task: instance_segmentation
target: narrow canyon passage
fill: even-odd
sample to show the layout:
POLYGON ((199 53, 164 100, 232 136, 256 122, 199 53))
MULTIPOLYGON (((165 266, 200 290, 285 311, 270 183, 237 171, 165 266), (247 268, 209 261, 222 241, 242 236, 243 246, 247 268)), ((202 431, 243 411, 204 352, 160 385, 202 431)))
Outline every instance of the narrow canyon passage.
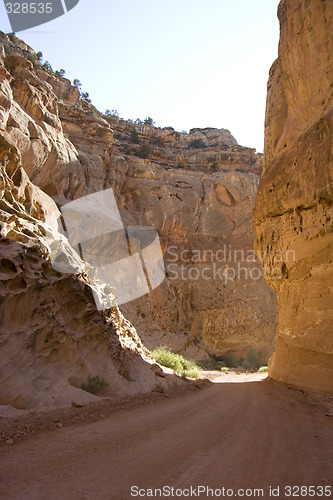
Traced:
MULTIPOLYGON (((177 488, 204 485, 214 488, 233 489, 235 499, 240 488, 264 488, 264 498, 269 498, 269 487, 301 485, 327 486, 333 484, 332 444, 333 440, 333 420, 303 394, 267 380, 261 380, 257 380, 241 383, 216 383, 209 387, 176 399, 166 399, 153 405, 142 405, 130 410, 123 410, 92 424, 78 425, 44 433, 34 438, 1 448, 1 498, 12 499, 61 500, 106 499, 126 500, 131 498, 131 485, 146 489, 167 486, 177 488)), ((278 498, 285 498, 281 492, 278 498)))

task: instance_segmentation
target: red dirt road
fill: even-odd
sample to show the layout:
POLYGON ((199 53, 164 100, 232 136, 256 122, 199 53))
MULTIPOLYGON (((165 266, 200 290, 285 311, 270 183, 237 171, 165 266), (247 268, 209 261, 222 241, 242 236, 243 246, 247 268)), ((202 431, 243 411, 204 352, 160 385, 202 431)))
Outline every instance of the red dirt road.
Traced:
MULTIPOLYGON (((151 498, 151 496, 131 496, 131 485, 145 490, 169 486, 186 491, 179 498, 188 498, 186 488, 204 486, 221 490, 220 498, 230 498, 231 488, 235 498, 270 498, 269 487, 280 487, 280 494, 274 498, 287 498, 285 485, 333 486, 333 418, 326 415, 324 408, 313 406, 313 401, 303 394, 267 380, 263 381, 259 380, 245 383, 217 383, 207 388, 173 399, 166 399, 150 406, 142 405, 115 413, 100 421, 88 424, 75 425, 50 432, 1 448, 1 498, 7 500, 31 499, 36 500, 125 500, 133 498, 151 498), (253 492, 252 496, 238 496, 238 489, 263 488, 264 494, 253 492)), ((310 494, 306 496, 299 493, 301 498, 320 498, 310 494)), ((198 498, 215 498, 205 493, 198 498)))

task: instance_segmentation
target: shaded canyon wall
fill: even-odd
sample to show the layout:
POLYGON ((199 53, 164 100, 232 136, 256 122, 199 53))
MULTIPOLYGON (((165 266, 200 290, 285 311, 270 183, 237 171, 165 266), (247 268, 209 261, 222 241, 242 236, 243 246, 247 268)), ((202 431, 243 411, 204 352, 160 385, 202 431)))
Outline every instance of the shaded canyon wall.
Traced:
POLYGON ((165 343, 176 351, 197 359, 213 355, 220 356, 231 350, 245 359, 249 351, 255 349, 264 364, 273 351, 275 336, 275 297, 263 277, 247 278, 246 273, 260 266, 257 262, 245 262, 238 258, 219 262, 216 252, 226 249, 251 251, 254 237, 251 215, 262 169, 262 155, 251 148, 240 146, 227 129, 192 129, 189 134, 177 132, 170 127, 160 129, 152 126, 136 125, 124 120, 104 116, 65 78, 45 69, 34 57, 34 51, 17 39, 14 44, 2 34, 3 54, 3 130, 15 147, 28 178, 59 206, 71 200, 109 188, 114 190, 124 225, 142 225, 157 228, 165 257, 167 277, 161 286, 146 296, 121 307, 125 315, 139 331, 141 337, 149 349, 165 343), (231 268, 228 280, 220 271, 213 277, 214 266, 217 271, 231 268), (231 271, 239 265, 242 269, 239 280, 231 271), (181 254, 189 261, 196 253, 200 257, 194 262, 182 262, 181 254), (186 278, 180 277, 179 268, 183 264, 186 278), (187 277, 192 267, 194 279, 187 277), (133 140, 134 127, 138 141, 133 140), (209 275, 202 275, 207 266, 209 275))
MULTIPOLYGON (((96 387, 97 396, 81 389, 81 385, 87 385, 89 376, 104 380, 103 394, 110 396, 150 391, 154 388, 182 382, 178 377, 165 376, 141 341, 134 327, 124 317, 118 307, 103 311, 97 311, 92 292, 103 294, 102 282, 94 281, 88 286, 85 278, 88 267, 72 250, 67 240, 57 232, 58 208, 50 196, 33 184, 29 178, 44 165, 51 180, 55 168, 70 168, 75 177, 75 167, 78 163, 75 148, 64 136, 59 117, 57 99, 48 83, 38 77, 27 57, 32 51, 20 41, 21 55, 5 53, 4 46, 0 45, 0 345, 0 405, 9 405, 22 409, 87 403, 98 399, 100 387, 96 387), (76 260, 80 272, 73 274, 57 272, 52 266, 50 260, 52 244, 61 244, 64 252, 72 262, 76 260)), ((2 35, 4 42, 9 45, 7 37, 2 35)))
POLYGON ((269 367, 269 374, 272 378, 306 388, 324 390, 333 390, 333 236, 332 228, 333 210, 333 46, 333 2, 322 0, 281 0, 278 10, 280 25, 279 56, 271 68, 268 86, 265 131, 264 173, 260 183, 254 218, 257 236, 256 247, 267 253, 264 263, 268 268, 280 267, 282 279, 267 276, 278 297, 278 333, 275 353, 269 367), (276 262, 275 252, 282 253, 284 258, 276 262))

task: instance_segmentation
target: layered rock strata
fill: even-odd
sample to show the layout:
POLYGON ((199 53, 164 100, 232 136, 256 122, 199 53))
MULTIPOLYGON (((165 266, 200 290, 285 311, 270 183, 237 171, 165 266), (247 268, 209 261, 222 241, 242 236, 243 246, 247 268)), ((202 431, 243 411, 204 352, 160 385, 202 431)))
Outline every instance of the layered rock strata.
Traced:
POLYGON ((192 129, 189 134, 177 132, 170 127, 161 129, 103 116, 64 78, 60 78, 36 61, 32 50, 19 40, 14 44, 2 34, 3 88, 4 129, 17 149, 29 179, 60 206, 83 196, 110 188, 114 191, 124 225, 152 226, 158 231, 163 248, 167 277, 161 286, 148 295, 122 306, 122 311, 139 330, 145 344, 150 348, 163 344, 198 360, 211 355, 220 356, 231 350, 246 360, 249 351, 255 349, 264 364, 273 350, 275 330, 275 312, 274 295, 258 272, 260 265, 250 254, 254 237, 251 216, 262 166, 262 156, 253 149, 239 146, 229 131, 222 129, 192 129))
POLYGON ((333 208, 333 85, 333 3, 328 1, 311 0, 281 0, 279 7, 280 33, 279 56, 271 68, 268 86, 265 133, 264 173, 260 183, 254 217, 257 235, 256 246, 262 252, 266 252, 264 263, 269 270, 268 281, 276 292, 278 299, 278 333, 275 353, 269 368, 269 373, 272 378, 306 388, 321 390, 333 390, 333 262, 333 234, 332 230, 333 208))
POLYGON ((103 284, 90 278, 88 287, 86 276, 90 266, 81 260, 58 230, 59 210, 51 197, 33 184, 28 175, 37 175, 44 165, 52 179, 52 172, 67 168, 68 163, 77 161, 75 147, 63 136, 56 97, 48 83, 39 79, 31 63, 21 55, 5 55, 1 46, 0 61, 5 63, 0 66, 0 337, 1 341, 0 360, 0 405, 10 405, 21 409, 86 403, 95 400, 101 394, 109 396, 151 391, 157 386, 161 389, 177 382, 166 377, 142 343, 135 329, 124 317, 117 306, 101 312, 96 309, 93 293, 103 296, 103 284), (63 253, 77 270, 75 274, 57 272, 52 265, 50 259, 54 244, 61 245, 63 253), (93 394, 81 388, 88 387, 89 381, 93 381, 93 394))

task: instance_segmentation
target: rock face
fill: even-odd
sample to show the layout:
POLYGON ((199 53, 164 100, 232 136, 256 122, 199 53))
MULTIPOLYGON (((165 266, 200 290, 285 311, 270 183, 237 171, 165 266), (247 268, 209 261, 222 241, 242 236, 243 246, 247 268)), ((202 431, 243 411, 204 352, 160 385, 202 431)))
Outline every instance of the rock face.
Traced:
POLYGON ((280 32, 279 56, 271 68, 268 87, 265 136, 264 173, 261 179, 254 217, 257 236, 256 245, 266 255, 264 261, 268 269, 268 281, 277 293, 278 301, 278 333, 275 353, 270 363, 269 374, 273 378, 299 386, 318 390, 333 390, 333 316, 332 312, 333 294, 333 235, 332 231, 333 209, 333 148, 333 86, 333 2, 312 0, 282 0, 279 6, 280 32))
MULTIPOLYGON (((59 109, 63 128, 76 149, 86 174, 66 195, 71 199, 76 197, 76 192, 89 193, 110 187, 114 190, 124 225, 150 226, 157 229, 163 246, 166 280, 148 295, 122 306, 122 310, 139 331, 141 337, 149 349, 165 344, 191 358, 202 359, 210 355, 221 356, 232 350, 238 358, 247 359, 249 351, 255 349, 263 365, 273 352, 275 329, 275 298, 262 277, 249 275, 253 268, 260 269, 259 264, 245 262, 247 254, 252 249, 254 236, 251 217, 261 170, 261 155, 257 155, 253 149, 239 146, 228 130, 220 129, 192 129, 189 134, 179 133, 170 128, 160 129, 150 126, 138 125, 133 139, 133 123, 111 118, 106 125, 101 118, 87 115, 85 110, 64 104, 59 109), (113 131, 113 141, 108 137, 110 125, 113 131), (244 256, 233 256, 236 250, 242 251, 244 256)), ((61 201, 62 192, 58 192, 54 198, 61 201)))
POLYGON ((272 346, 274 322, 273 298, 266 287, 263 279, 257 281, 243 275, 252 267, 240 257, 238 261, 233 255, 235 249, 242 249, 245 255, 251 249, 254 236, 250 218, 258 183, 258 177, 247 172, 223 171, 215 172, 176 168, 171 165, 167 169, 151 160, 127 159, 129 169, 123 191, 126 195, 124 208, 129 205, 128 221, 136 224, 151 225, 158 229, 163 245, 167 276, 162 285, 147 296, 121 307, 124 312, 138 328, 147 346, 152 347, 163 344, 171 345, 173 349, 199 359, 207 353, 219 356, 230 350, 245 358, 249 349, 256 348, 267 360, 272 346), (247 270, 242 272, 237 273, 238 264, 247 270))
MULTIPOLYGON (((141 341, 135 329, 123 316, 118 307, 101 312, 97 311, 93 298, 92 289, 97 293, 102 293, 102 284, 97 281, 88 286, 85 281, 86 264, 73 254, 70 245, 57 231, 58 208, 52 199, 30 181, 27 172, 47 180, 46 169, 50 171, 50 187, 57 172, 71 163, 79 165, 74 147, 64 136, 58 114, 57 100, 48 84, 38 78, 26 56, 0 53, 0 59, 5 62, 0 67, 0 334, 1 341, 0 362, 0 404, 24 408, 67 405, 72 402, 83 403, 94 400, 98 397, 81 389, 81 385, 87 384, 89 377, 95 377, 95 391, 111 395, 150 391, 156 386, 168 386, 168 377, 160 378, 161 370, 141 341), (50 260, 51 245, 62 240, 64 253, 76 260, 81 271, 75 275, 58 273, 52 266, 50 260), (98 384, 98 379, 108 385, 98 384)), ((29 54, 29 50, 22 45, 22 50, 29 54)))
POLYGON ((187 134, 177 132, 171 128, 160 129, 101 115, 88 100, 80 98, 78 90, 67 80, 45 70, 34 58, 34 52, 22 42, 12 43, 2 34, 2 54, 0 108, 3 135, 14 148, 30 181, 59 206, 86 195, 110 188, 114 191, 124 225, 137 225, 154 227, 158 231, 163 249, 167 276, 162 285, 148 295, 122 306, 121 310, 136 328, 148 349, 165 343, 176 351, 198 360, 210 355, 220 356, 231 351, 244 360, 253 349, 264 365, 273 350, 275 330, 275 296, 262 277, 258 276, 259 264, 251 257, 254 235, 251 217, 262 167, 262 156, 253 149, 240 146, 227 129, 193 129, 187 134))

